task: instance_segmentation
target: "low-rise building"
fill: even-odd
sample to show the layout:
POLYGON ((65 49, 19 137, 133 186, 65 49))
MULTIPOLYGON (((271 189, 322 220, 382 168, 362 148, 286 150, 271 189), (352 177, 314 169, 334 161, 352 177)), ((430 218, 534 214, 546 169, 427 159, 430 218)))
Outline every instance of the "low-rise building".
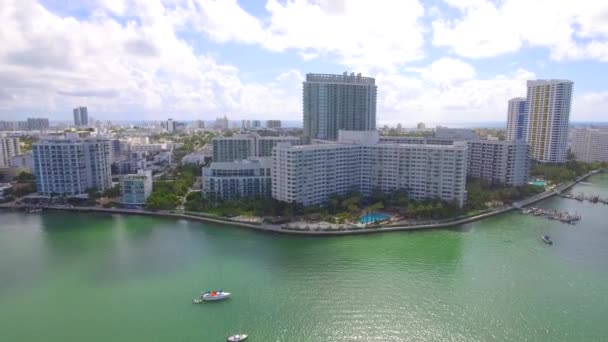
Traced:
POLYGON ((280 143, 299 144, 300 140, 298 137, 288 136, 261 136, 257 134, 241 134, 230 137, 217 137, 213 139, 213 161, 222 162, 227 162, 245 159, 252 157, 267 157, 271 156, 273 147, 280 143))
POLYGON ((435 130, 435 137, 443 139, 464 140, 473 140, 479 138, 477 134, 473 129, 463 128, 450 128, 439 126, 437 126, 435 130))
POLYGON ((211 159, 211 157, 204 153, 200 153, 194 152, 184 156, 181 161, 182 164, 191 164, 204 165, 207 161, 211 159))
POLYGON ((520 186, 526 184, 529 179, 530 164, 529 145, 521 140, 508 141, 488 140, 473 140, 467 142, 469 150, 468 157, 468 175, 472 177, 484 179, 492 183, 501 184, 512 186, 520 186))
POLYGON ((121 203, 125 205, 134 206, 140 206, 145 204, 147 199, 152 192, 153 188, 152 172, 149 170, 138 170, 137 173, 125 175, 121 178, 120 184, 121 196, 121 203))
POLYGON ((224 200, 232 200, 244 198, 270 198, 272 189, 271 168, 272 170, 272 159, 268 157, 263 158, 252 158, 243 160, 228 162, 213 162, 202 170, 202 196, 213 201, 224 200))
POLYGON ((130 159, 121 160, 115 163, 114 173, 119 174, 131 174, 135 173, 139 170, 145 170, 147 167, 147 162, 145 158, 128 158, 130 159))
POLYGON ((590 129, 576 129, 571 132, 571 150, 577 160, 585 162, 608 162, 608 130, 590 129))
POLYGON ((33 156, 31 152, 27 153, 16 155, 10 158, 9 165, 12 168, 21 168, 29 170, 28 172, 32 173, 33 167, 33 156))

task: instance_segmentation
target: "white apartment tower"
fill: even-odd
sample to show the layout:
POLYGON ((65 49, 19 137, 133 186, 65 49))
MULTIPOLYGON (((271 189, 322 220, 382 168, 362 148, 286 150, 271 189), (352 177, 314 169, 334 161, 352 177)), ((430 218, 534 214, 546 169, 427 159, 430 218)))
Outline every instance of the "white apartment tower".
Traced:
POLYGON ((364 77, 360 74, 346 73, 342 75, 322 74, 306 74, 306 80, 303 84, 303 116, 304 136, 311 139, 318 139, 333 140, 337 139, 339 130, 360 131, 376 130, 376 104, 377 88, 374 78, 364 77))
POLYGON ((527 95, 526 99, 527 109, 526 141, 530 146, 530 154, 532 159, 545 163, 564 163, 566 160, 568 132, 570 117, 573 82, 568 80, 534 80, 527 82, 527 95))
POLYGON ((19 137, 13 137, 5 136, 7 137, 0 136, 0 167, 8 167, 10 163, 11 158, 20 154, 21 154, 20 141, 19 137))
POLYGON ((64 136, 57 136, 45 137, 33 145, 34 173, 36 177, 37 190, 40 195, 47 196, 73 196, 85 194, 87 189, 94 188, 100 191, 104 191, 112 186, 111 175, 111 145, 110 140, 104 138, 92 137, 88 133, 68 133, 64 136))
POLYGON ((468 175, 472 177, 484 179, 495 184, 503 184, 511 186, 522 186, 528 182, 530 165, 529 158, 529 145, 521 140, 508 141, 488 140, 476 140, 472 141, 468 141, 468 175))
POLYGON ((608 130, 588 129, 578 129, 572 131, 571 138, 571 148, 576 160, 587 162, 608 162, 608 130))
POLYGON ((514 98, 508 101, 508 113, 507 126, 506 139, 511 141, 516 140, 525 140, 526 127, 527 123, 526 102, 526 98, 517 97, 519 98, 514 98))
POLYGON ((272 197, 280 201, 298 203, 306 206, 326 203, 332 195, 342 195, 352 190, 357 190, 368 196, 376 189, 386 192, 397 190, 405 190, 411 198, 419 200, 437 198, 463 206, 466 200, 467 142, 456 142, 451 145, 406 144, 379 142, 377 131, 362 131, 356 132, 340 131, 338 143, 293 146, 279 145, 273 150, 272 197))

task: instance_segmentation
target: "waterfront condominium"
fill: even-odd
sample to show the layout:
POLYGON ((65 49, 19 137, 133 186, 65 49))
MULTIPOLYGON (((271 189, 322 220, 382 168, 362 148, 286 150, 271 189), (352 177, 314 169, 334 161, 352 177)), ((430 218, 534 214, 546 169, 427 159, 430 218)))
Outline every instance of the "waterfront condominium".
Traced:
POLYGON ((21 154, 20 141, 19 137, 3 136, 0 135, 0 167, 8 167, 10 163, 11 158, 20 154, 21 154))
POLYGON ((141 206, 145 204, 146 200, 152 192, 153 189, 152 170, 139 170, 134 174, 130 174, 122 176, 120 181, 121 199, 122 204, 135 206, 141 206))
POLYGON ((405 190, 410 198, 420 200, 437 198, 463 206, 466 200, 467 142, 455 142, 451 145, 405 144, 384 141, 380 143, 377 131, 340 131, 338 141, 334 143, 293 146, 279 144, 273 151, 272 180, 272 196, 277 200, 305 205, 320 205, 326 203, 332 195, 343 195, 353 190, 359 191, 366 196, 377 190, 388 192, 395 190, 405 190))
POLYGON ((526 141, 529 143, 531 158, 541 163, 562 163, 566 161, 568 133, 571 105, 573 82, 568 80, 535 80, 527 82, 527 95, 526 99, 527 107, 526 141))
POLYGON ((49 119, 47 118, 27 118, 27 126, 28 130, 47 130, 49 127, 49 119))
POLYGON ((75 126, 78 127, 82 126, 86 126, 89 124, 87 107, 78 107, 73 109, 74 123, 75 126))
POLYGON ((267 120, 266 123, 266 128, 270 129, 274 129, 281 128, 282 124, 281 120, 267 120))
POLYGON ((252 157, 267 157, 271 156, 273 147, 280 143, 295 144, 300 144, 300 138, 291 136, 263 136, 254 133, 250 134, 240 134, 229 137, 217 137, 212 139, 213 151, 213 161, 222 162, 228 162, 246 159, 252 157))
POLYGON ((571 150, 573 153, 576 160, 587 162, 608 162, 608 130, 590 129, 577 129, 572 131, 571 136, 571 150))
POLYGON ((346 72, 342 75, 322 74, 306 74, 306 80, 303 84, 303 116, 304 136, 311 139, 336 140, 339 130, 362 131, 376 130, 376 104, 377 88, 374 78, 366 77, 352 73, 349 76, 346 72))
POLYGON ((527 121, 526 102, 526 98, 517 97, 519 98, 513 98, 508 101, 508 116, 507 125, 506 140, 526 140, 525 136, 527 121))
POLYGON ((529 145, 523 141, 519 140, 509 141, 487 140, 475 140, 467 142, 469 150, 468 153, 468 175, 475 178, 485 179, 491 183, 513 186, 521 186, 527 183, 529 179, 530 162, 529 161, 529 145))
POLYGON ((269 157, 249 158, 249 159, 227 162, 213 162, 202 170, 202 193, 203 197, 213 201, 224 200, 234 200, 244 198, 271 198, 272 181, 271 177, 272 159, 269 157))
POLYGON ((86 194, 87 189, 93 188, 99 191, 104 191, 112 186, 111 175, 111 144, 109 139, 90 136, 90 132, 80 132, 76 133, 66 133, 65 135, 44 137, 38 142, 33 145, 34 174, 35 173, 38 194, 44 196, 58 195, 63 196, 74 196, 86 194))

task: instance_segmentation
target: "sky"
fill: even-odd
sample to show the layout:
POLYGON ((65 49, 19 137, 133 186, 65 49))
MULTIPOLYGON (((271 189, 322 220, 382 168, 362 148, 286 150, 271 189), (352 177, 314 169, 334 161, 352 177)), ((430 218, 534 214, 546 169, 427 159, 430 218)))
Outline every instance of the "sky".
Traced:
POLYGON ((259 1, 250 0, 0 0, 0 120, 22 120, 28 117, 47 117, 53 120, 70 120, 73 107, 86 105, 91 116, 101 120, 212 120, 225 114, 231 119, 268 119, 301 120, 302 83, 307 73, 332 73, 353 72, 376 78, 378 89, 378 124, 469 123, 506 121, 507 99, 526 95, 526 80, 543 78, 569 79, 575 82, 572 121, 608 121, 608 1, 602 0, 316 0, 259 1))

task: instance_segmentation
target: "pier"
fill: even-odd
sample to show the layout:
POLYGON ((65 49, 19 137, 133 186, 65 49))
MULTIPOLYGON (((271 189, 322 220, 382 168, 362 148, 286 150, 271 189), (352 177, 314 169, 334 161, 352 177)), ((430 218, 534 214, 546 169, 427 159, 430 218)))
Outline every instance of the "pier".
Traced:
POLYGON ((559 211, 550 209, 546 209, 535 207, 531 207, 522 209, 521 213, 535 216, 544 217, 551 220, 555 220, 559 221, 563 223, 574 224, 582 219, 580 215, 567 212, 568 211, 559 211))
POLYGON ((560 195, 560 197, 564 198, 573 199, 581 202, 586 201, 596 204, 597 203, 607 204, 608 206, 608 198, 602 198, 598 195, 588 195, 583 193, 573 194, 569 192, 565 193, 558 194, 560 195))

